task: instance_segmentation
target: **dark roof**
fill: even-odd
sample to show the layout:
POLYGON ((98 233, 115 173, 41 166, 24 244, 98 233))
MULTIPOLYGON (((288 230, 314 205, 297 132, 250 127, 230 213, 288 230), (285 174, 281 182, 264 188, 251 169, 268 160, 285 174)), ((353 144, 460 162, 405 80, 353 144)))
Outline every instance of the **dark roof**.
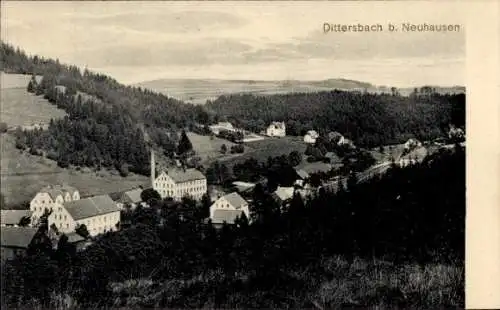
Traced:
POLYGON ((193 168, 190 168, 186 169, 172 169, 165 172, 177 183, 182 183, 190 181, 206 179, 206 177, 198 170, 193 168))
POLYGON ((321 172, 327 172, 331 170, 332 168, 333 167, 329 164, 321 162, 315 162, 311 163, 308 163, 297 166, 296 169, 299 169, 304 171, 310 174, 312 173, 321 172))
POLYGON ((64 203, 64 206, 73 218, 74 220, 78 220, 86 218, 109 213, 119 211, 118 207, 112 199, 107 195, 103 195, 99 196, 96 196, 74 201, 64 203))
POLYGON ((8 247, 27 248, 32 241, 34 237, 38 230, 37 228, 25 227, 1 227, 1 247, 8 247))
POLYGON ((1 216, 0 214, 1 224, 4 225, 17 225, 23 217, 31 217, 32 211, 28 210, 1 210, 1 216))
POLYGON ((119 192, 113 192, 108 194, 113 201, 118 202, 122 197, 125 192, 123 191, 119 192))
POLYGON ((137 189, 130 190, 123 193, 122 202, 127 203, 138 203, 142 201, 141 194, 143 190, 141 188, 137 188, 137 189))
POLYGON ((80 242, 85 240, 85 238, 84 238, 78 234, 74 232, 66 234, 66 235, 68 238, 68 242, 71 243, 75 243, 80 242))
POLYGON ((233 192, 222 197, 232 205, 232 206, 236 208, 237 209, 242 207, 240 206, 247 204, 247 203, 237 192, 233 192))
POLYGON ((216 210, 215 210, 213 215, 212 222, 214 224, 222 224, 225 222, 228 224, 234 224, 234 221, 243 214, 243 210, 224 210, 218 209, 216 210))

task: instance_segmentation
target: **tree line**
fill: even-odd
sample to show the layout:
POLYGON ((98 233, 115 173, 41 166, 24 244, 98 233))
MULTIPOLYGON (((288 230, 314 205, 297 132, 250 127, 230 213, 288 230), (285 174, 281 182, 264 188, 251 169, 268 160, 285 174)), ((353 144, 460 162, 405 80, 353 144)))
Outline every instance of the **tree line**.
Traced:
POLYGON ((336 130, 360 147, 377 147, 381 145, 402 143, 411 138, 416 138, 423 141, 433 139, 445 135, 450 124, 460 127, 465 127, 465 94, 444 95, 436 93, 406 97, 395 94, 382 94, 360 93, 335 90, 307 93, 297 93, 266 95, 242 94, 223 95, 213 101, 207 103, 207 108, 220 117, 226 116, 231 121, 239 127, 256 132, 262 131, 273 121, 285 121, 287 134, 297 136, 304 136, 308 130, 317 130, 322 136, 336 130))
POLYGON ((122 85, 110 77, 87 70, 81 70, 77 67, 62 64, 58 61, 37 56, 29 56, 23 51, 2 42, 0 52, 2 56, 1 69, 7 73, 31 74, 33 77, 27 86, 28 91, 41 95, 68 113, 68 118, 51 121, 48 131, 36 131, 24 132, 19 130, 16 134, 19 148, 29 148, 33 154, 47 153, 63 166, 71 165, 100 167, 104 166, 129 167, 132 171, 147 175, 147 145, 151 143, 164 150, 167 155, 175 152, 179 142, 177 133, 184 128, 196 123, 206 124, 209 120, 207 112, 202 108, 173 99, 158 93, 136 87, 122 85), (33 76, 42 76, 40 83, 33 76))

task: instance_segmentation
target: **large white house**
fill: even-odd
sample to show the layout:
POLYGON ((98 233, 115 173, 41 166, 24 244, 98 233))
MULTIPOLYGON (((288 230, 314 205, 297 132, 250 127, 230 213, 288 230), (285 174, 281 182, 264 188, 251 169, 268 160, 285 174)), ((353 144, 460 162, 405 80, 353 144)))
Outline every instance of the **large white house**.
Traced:
POLYGON ((162 198, 170 197, 176 200, 180 200, 184 197, 190 197, 196 200, 200 200, 207 191, 207 181, 205 175, 198 170, 193 168, 181 169, 183 168, 177 168, 166 171, 163 171, 153 182, 153 189, 157 191, 162 198))
POLYGON ((67 185, 49 185, 44 188, 37 193, 30 203, 30 210, 32 213, 31 217, 31 221, 32 225, 36 226, 39 222, 40 217, 44 214, 46 210, 49 211, 61 206, 65 202, 74 201, 80 199, 80 195, 79 191, 72 187, 67 185))
POLYGON ((286 126, 284 122, 272 122, 269 126, 266 131, 266 135, 269 136, 283 137, 286 136, 286 126))
POLYGON ((55 226, 60 233, 69 233, 74 232, 79 225, 85 225, 90 235, 93 236, 110 231, 114 231, 118 229, 117 225, 120 221, 120 211, 115 202, 107 195, 101 195, 83 199, 65 202, 53 208, 53 212, 48 216, 48 223, 49 227, 55 226))
POLYGON ((309 130, 304 137, 304 141, 305 143, 314 144, 319 136, 319 135, 316 131, 312 130, 309 130))
POLYGON ((210 218, 212 222, 215 226, 220 226, 225 222, 228 224, 234 224, 235 220, 243 214, 250 220, 249 208, 248 204, 238 193, 234 192, 218 198, 211 206, 210 209, 210 218))

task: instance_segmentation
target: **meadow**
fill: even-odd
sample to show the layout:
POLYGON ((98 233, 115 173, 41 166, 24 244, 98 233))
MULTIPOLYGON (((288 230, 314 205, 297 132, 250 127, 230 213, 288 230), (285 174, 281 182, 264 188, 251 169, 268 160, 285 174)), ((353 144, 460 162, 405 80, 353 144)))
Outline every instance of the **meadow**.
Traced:
POLYGON ((244 153, 238 156, 234 156, 229 158, 221 158, 220 160, 231 170, 234 165, 238 163, 242 163, 248 159, 252 158, 265 163, 269 157, 275 157, 289 154, 293 151, 297 151, 301 154, 303 154, 308 146, 302 141, 302 137, 297 137, 287 136, 281 138, 267 137, 266 139, 262 140, 244 143, 246 149, 244 153))
POLYGON ((27 75, 13 74, 9 74, 1 73, 1 84, 0 97, 2 118, 2 122, 5 122, 11 130, 18 126, 28 126, 33 124, 46 123, 50 122, 50 118, 63 118, 66 114, 64 111, 51 104, 41 96, 35 96, 34 94, 28 93, 26 87, 31 77, 27 75))
POLYGON ((22 152, 15 148, 15 138, 7 132, 0 136, 1 146, 1 191, 5 198, 7 206, 12 207, 20 207, 20 204, 31 200, 40 189, 49 184, 58 184, 65 183, 76 187, 80 192, 82 196, 87 196, 120 191, 149 183, 148 177, 131 174, 125 178, 121 177, 117 172, 112 172, 103 170, 96 172, 89 169, 85 169, 77 170, 73 168, 65 169, 58 167, 56 162, 44 157, 31 155, 26 152, 22 152))
POLYGON ((188 132, 187 135, 193 146, 193 150, 195 151, 197 155, 201 157, 202 163, 206 162, 210 162, 217 159, 225 157, 233 157, 241 154, 230 154, 231 146, 236 145, 233 142, 223 139, 217 137, 213 137, 201 135, 192 132, 188 132), (227 153, 222 155, 221 150, 222 145, 226 145, 227 149, 227 153))

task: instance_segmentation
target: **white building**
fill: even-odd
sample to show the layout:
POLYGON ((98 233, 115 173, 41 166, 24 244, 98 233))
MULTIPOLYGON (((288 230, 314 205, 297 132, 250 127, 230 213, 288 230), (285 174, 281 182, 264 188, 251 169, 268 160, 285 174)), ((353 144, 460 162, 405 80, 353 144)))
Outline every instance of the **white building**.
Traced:
POLYGON ((230 122, 220 122, 216 124, 209 126, 210 130, 215 134, 217 135, 222 131, 226 130, 227 131, 232 131, 232 132, 236 131, 236 130, 230 122))
POLYGON ((69 201, 55 207, 48 218, 48 223, 49 227, 55 226, 60 233, 69 233, 74 232, 79 225, 85 225, 90 235, 93 236, 110 231, 117 231, 120 220, 120 210, 112 199, 107 195, 100 195, 79 200, 69 201))
POLYGON ((153 189, 157 191, 162 198, 170 197, 176 200, 180 200, 184 197, 187 196, 197 200, 201 199, 203 195, 207 192, 207 181, 205 175, 198 170, 193 168, 184 169, 180 168, 162 172, 153 182, 153 189))
POLYGON ((266 135, 269 136, 283 137, 286 136, 286 127, 284 122, 272 122, 269 126, 266 131, 266 135))
POLYGON ((423 147, 418 147, 409 153, 401 157, 398 162, 400 167, 404 167, 409 165, 423 162, 423 161, 428 154, 427 148, 423 147))
POLYGON ((243 214, 250 220, 249 207, 247 203, 238 193, 234 192, 218 198, 211 206, 210 209, 210 218, 213 224, 217 226, 221 225, 225 222, 228 224, 234 224, 235 220, 243 214))
POLYGON ((316 131, 312 130, 309 130, 304 137, 304 142, 307 143, 314 144, 319 136, 319 135, 316 131))
POLYGON ((405 150, 411 150, 422 146, 422 143, 416 139, 410 138, 404 145, 405 150))
POLYGON ((80 195, 78 191, 74 188, 70 186, 64 185, 49 185, 37 193, 30 203, 30 211, 32 212, 31 219, 32 226, 36 226, 39 222, 40 217, 44 214, 46 210, 49 211, 61 206, 65 202, 75 201, 80 199, 80 195))

